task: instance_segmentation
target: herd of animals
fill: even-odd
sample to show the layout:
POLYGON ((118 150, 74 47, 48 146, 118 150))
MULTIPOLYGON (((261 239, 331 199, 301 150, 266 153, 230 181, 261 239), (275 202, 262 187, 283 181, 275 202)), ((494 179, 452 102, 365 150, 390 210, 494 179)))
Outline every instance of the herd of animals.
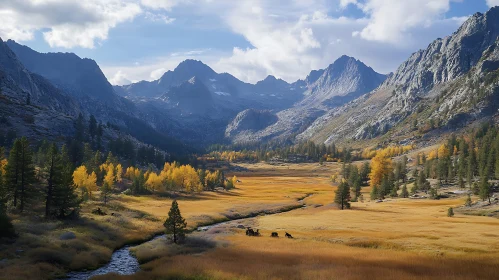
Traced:
MULTIPOLYGON (((246 235, 249 236, 261 236, 261 234, 258 229, 255 230, 250 227, 248 227, 246 231, 246 235)), ((272 237, 278 238, 279 236, 277 232, 272 232, 271 234, 271 238, 272 237)), ((293 236, 287 232, 285 232, 285 237, 289 238, 293 238, 293 236)))

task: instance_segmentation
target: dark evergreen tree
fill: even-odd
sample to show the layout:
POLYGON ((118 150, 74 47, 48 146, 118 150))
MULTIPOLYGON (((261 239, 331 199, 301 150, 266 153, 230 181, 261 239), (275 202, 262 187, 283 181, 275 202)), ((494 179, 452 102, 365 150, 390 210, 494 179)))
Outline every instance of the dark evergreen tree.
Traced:
POLYGON ((89 126, 88 131, 92 141, 93 141, 97 134, 98 127, 97 122, 97 121, 93 115, 91 115, 89 119, 89 126))
POLYGON ((5 206, 3 201, 0 201, 0 237, 12 237, 16 236, 14 227, 11 221, 6 212, 5 206))
POLYGON ((75 140, 81 143, 85 140, 85 123, 83 115, 80 113, 75 123, 75 140))
POLYGON ((369 179, 369 173, 371 172, 370 165, 368 161, 366 161, 362 166, 360 173, 361 180, 363 184, 367 184, 367 183, 369 179))
POLYGON ((379 198, 379 189, 376 185, 374 186, 373 186, 371 190, 370 195, 371 200, 375 200, 379 198))
POLYGON ((101 197, 105 205, 109 201, 112 190, 110 184, 109 186, 108 182, 104 182, 101 188, 101 197))
POLYGON ((27 138, 23 137, 16 140, 13 147, 10 152, 9 161, 6 167, 6 186, 8 191, 9 197, 13 197, 14 207, 18 207, 18 200, 19 202, 19 210, 23 212, 28 199, 33 190, 32 185, 35 181, 35 171, 33 163, 32 154, 27 138))
POLYGON ((344 182, 340 183, 340 184, 335 192, 335 197, 334 201, 338 206, 341 210, 350 208, 350 198, 351 200, 350 193, 350 188, 348 184, 349 183, 344 182))
POLYGON ((480 179, 479 190, 479 197, 484 201, 488 199, 489 205, 491 202, 491 187, 489 183, 489 181, 486 175, 487 174, 482 174, 482 175, 480 179))
POLYGON ((404 184, 402 188, 402 190, 400 196, 400 197, 404 198, 408 198, 409 197, 409 193, 407 188, 407 184, 404 184))
POLYGON ((60 218, 65 218, 69 216, 76 216, 77 213, 80 207, 81 201, 78 197, 76 192, 76 188, 73 183, 73 167, 69 157, 67 148, 64 146, 61 148, 60 157, 61 170, 60 175, 60 184, 54 189, 53 194, 53 214, 60 218))
POLYGON ((62 183, 62 166, 61 159, 55 144, 51 144, 49 149, 47 153, 45 165, 43 166, 44 174, 44 178, 46 181, 45 211, 45 217, 48 218, 52 213, 52 209, 51 209, 54 204, 53 198, 55 189, 60 188, 62 183))
POLYGON ((176 243, 183 241, 186 231, 186 227, 187 225, 180 212, 177 201, 173 200, 170 210, 168 214, 168 217, 164 223, 165 231, 166 234, 173 234, 173 242, 176 243))
POLYGON ((470 144, 469 150, 468 154, 469 153, 467 161, 467 181, 471 189, 472 185, 473 179, 476 174, 476 168, 477 164, 475 152, 474 147, 475 147, 474 142, 473 140, 470 144))

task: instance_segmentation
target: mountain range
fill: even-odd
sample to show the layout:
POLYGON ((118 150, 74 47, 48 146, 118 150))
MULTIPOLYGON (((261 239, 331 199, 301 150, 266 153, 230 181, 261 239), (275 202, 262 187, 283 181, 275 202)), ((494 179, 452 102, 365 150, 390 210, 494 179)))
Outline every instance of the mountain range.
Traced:
POLYGON ((218 73, 199 60, 186 60, 154 81, 143 81, 123 86, 111 86, 95 61, 77 56, 71 53, 40 53, 10 40, 0 43, 0 110, 5 126, 23 135, 53 138, 67 137, 74 133, 73 121, 80 114, 87 116, 93 115, 101 122, 119 130, 107 130, 106 138, 129 137, 140 144, 151 145, 170 152, 187 149, 187 145, 203 147, 214 143, 259 143, 278 140, 293 143, 309 140, 319 143, 345 142, 350 143, 375 140, 375 142, 394 141, 402 142, 432 139, 445 132, 459 130, 478 121, 495 119, 497 112, 497 101, 499 69, 499 8, 495 7, 484 14, 478 13, 472 16, 452 35, 435 40, 426 49, 415 52, 393 73, 384 76, 353 57, 342 56, 325 68, 311 71, 307 77, 292 83, 270 76, 254 84, 246 83, 227 73, 218 73))

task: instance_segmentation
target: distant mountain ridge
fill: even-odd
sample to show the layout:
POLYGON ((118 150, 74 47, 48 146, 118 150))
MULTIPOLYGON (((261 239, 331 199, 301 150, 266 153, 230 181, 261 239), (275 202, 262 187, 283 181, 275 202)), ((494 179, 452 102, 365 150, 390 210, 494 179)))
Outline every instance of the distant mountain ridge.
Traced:
MULTIPOLYGON (((21 87, 21 92, 26 104, 19 103, 18 111, 10 114, 15 118, 22 117, 35 123, 16 126, 23 135, 35 135, 29 131, 43 128, 45 137, 62 137, 71 136, 74 130, 74 119, 80 112, 87 118, 93 114, 102 123, 112 125, 121 129, 121 134, 129 135, 146 144, 153 144, 158 148, 172 152, 175 148, 178 152, 188 148, 168 135, 170 131, 157 131, 154 127, 169 121, 166 116, 157 123, 150 121, 150 117, 139 109, 133 102, 117 95, 95 61, 88 59, 82 59, 71 53, 39 53, 25 46, 20 45, 10 40, 5 43, 1 42, 0 57, 9 58, 2 61, 6 62, 0 69, 10 74, 6 77, 18 77, 12 80, 13 86, 21 87), (40 103, 52 110, 46 110, 31 117, 27 117, 23 111, 29 112, 33 105, 40 105, 40 103), (64 120, 64 128, 57 128, 63 125, 58 123, 58 119, 64 120), (49 111, 51 115, 50 118, 45 116, 49 111), (30 102, 26 102, 29 93, 30 102)), ((19 94, 9 96, 10 100, 14 98, 19 98, 19 94)), ((6 107, 12 111, 12 106, 6 107)), ((9 92, 7 87, 4 92, 9 92)))
POLYGON ((176 87, 194 77, 200 82, 204 84, 216 99, 221 99, 222 103, 229 102, 238 104, 241 111, 249 107, 244 104, 260 108, 271 109, 282 109, 290 106, 301 99, 303 90, 294 88, 292 85, 280 79, 270 76, 256 84, 251 84, 243 82, 228 73, 217 73, 207 65, 198 60, 187 59, 179 64, 174 70, 165 72, 160 79, 153 81, 143 81, 123 86, 115 86, 116 92, 132 100, 136 99, 153 98, 159 97, 167 93, 172 87, 176 87))
MULTIPOLYGON (((426 49, 415 52, 393 74, 383 75, 353 57, 341 56, 326 68, 312 71, 303 79, 290 83, 270 75, 255 84, 244 83, 228 73, 218 73, 199 60, 185 60, 173 70, 165 72, 157 81, 144 81, 124 86, 111 86, 96 63, 88 59, 82 59, 73 54, 56 53, 42 54, 11 41, 0 46, 0 80, 4 94, 17 104, 17 110, 1 107, 22 120, 22 107, 33 109, 33 104, 45 113, 64 115, 71 119, 76 113, 94 114, 102 121, 121 127, 132 134, 140 127, 152 132, 171 135, 184 141, 202 146, 217 143, 258 143, 274 140, 293 142, 309 140, 319 143, 347 142, 370 140, 406 142, 436 136, 440 133, 459 129, 482 119, 488 120, 498 117, 499 97, 499 7, 494 7, 484 14, 478 13, 471 17, 452 35, 434 41, 426 49)), ((41 122, 23 126, 26 131, 35 129, 41 122)))
POLYGON ((232 141, 239 143, 251 142, 251 143, 268 140, 277 139, 287 139, 307 128, 315 119, 321 116, 328 110, 344 104, 378 87, 385 80, 386 76, 378 73, 360 61, 354 58, 346 56, 342 56, 323 70, 312 70, 305 80, 300 80, 294 83, 295 87, 300 87, 304 94, 302 99, 291 107, 277 113, 277 120, 258 130, 245 131, 240 129, 235 129, 232 127, 237 127, 236 123, 240 122, 244 122, 243 117, 251 118, 251 115, 238 115, 227 128, 226 135, 232 141))
MULTIPOLYGON (((485 101, 485 94, 478 98, 475 91, 484 86, 483 81, 474 81, 477 88, 471 91, 463 84, 463 80, 473 81, 473 77, 486 77, 489 73, 476 68, 487 60, 487 54, 496 43, 499 33, 499 7, 493 7, 486 14, 476 13, 471 17, 452 35, 434 41, 426 49, 415 52, 376 90, 348 104, 330 111, 310 125, 308 129, 296 137, 298 141, 310 139, 319 142, 329 142, 368 139, 388 134, 397 139, 413 139, 418 136, 418 131, 426 131, 435 127, 443 129, 456 129, 456 123, 460 123, 461 127, 474 120, 481 114, 479 107, 468 103, 469 99, 478 99, 473 102, 479 104, 485 101), (466 103, 456 103, 456 92, 460 92, 460 100, 466 103), (459 111, 466 111, 467 117, 460 115, 459 111), (447 98, 454 101, 450 103, 443 101, 447 98), (445 107, 439 107, 445 102, 445 107)), ((495 92, 490 87, 488 92, 495 92)), ((489 65, 495 65, 492 60, 489 65)))

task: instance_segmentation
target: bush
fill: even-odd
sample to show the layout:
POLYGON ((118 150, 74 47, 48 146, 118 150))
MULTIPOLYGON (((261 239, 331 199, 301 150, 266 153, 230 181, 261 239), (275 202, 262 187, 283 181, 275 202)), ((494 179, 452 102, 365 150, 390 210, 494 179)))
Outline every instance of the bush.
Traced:
POLYGON ((69 265, 71 262, 71 254, 67 252, 65 252, 59 249, 40 248, 36 248, 31 251, 29 255, 36 262, 45 262, 53 264, 69 265))
POLYGON ((452 207, 451 206, 448 210, 447 215, 449 217, 453 217, 454 216, 454 212, 452 207))
POLYGON ((13 237, 16 235, 15 232, 14 228, 11 222, 9 217, 7 215, 3 210, 0 210, 0 237, 13 237))

